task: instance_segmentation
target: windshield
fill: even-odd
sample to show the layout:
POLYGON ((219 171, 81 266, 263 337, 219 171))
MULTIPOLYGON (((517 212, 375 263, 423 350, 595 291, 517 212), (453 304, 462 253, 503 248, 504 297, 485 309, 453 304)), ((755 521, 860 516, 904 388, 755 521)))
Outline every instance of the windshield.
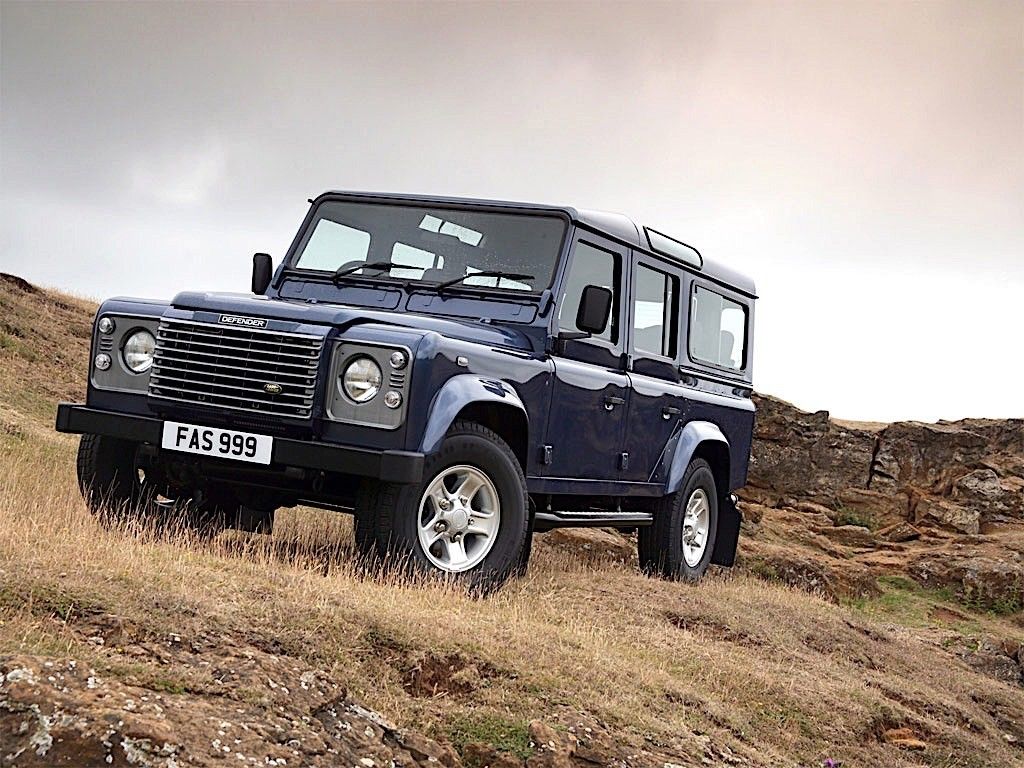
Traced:
POLYGON ((440 209, 418 206, 330 201, 321 204, 300 245, 293 267, 333 273, 351 270, 351 274, 407 282, 439 283, 466 278, 458 284, 468 287, 494 287, 516 291, 539 292, 551 285, 566 225, 562 218, 532 214, 440 209), (492 276, 472 276, 485 271, 492 276), (495 276, 497 271, 514 277, 495 276), (381 268, 384 261, 395 266, 381 268), (360 264, 374 264, 363 270, 360 264))

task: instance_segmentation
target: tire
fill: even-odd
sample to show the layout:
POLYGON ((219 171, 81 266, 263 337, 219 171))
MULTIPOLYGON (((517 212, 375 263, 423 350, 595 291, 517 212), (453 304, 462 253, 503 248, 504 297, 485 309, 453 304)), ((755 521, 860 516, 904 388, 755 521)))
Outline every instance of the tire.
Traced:
POLYGON ((77 458, 77 473, 80 490, 92 513, 104 517, 129 509, 137 504, 140 499, 140 485, 135 467, 136 443, 99 435, 86 434, 81 437, 77 458))
POLYGON ((426 458, 423 481, 417 484, 365 483, 357 501, 356 522, 357 548, 373 548, 392 560, 406 562, 418 572, 446 574, 464 581, 472 588, 487 591, 497 588, 515 574, 525 571, 530 518, 524 473, 510 447, 497 434, 476 422, 458 421, 449 430, 438 452, 426 458), (468 498, 457 492, 469 485, 468 498))
POLYGON ((717 533, 719 499, 714 477, 710 465, 703 459, 693 459, 687 469, 679 491, 660 500, 655 507, 653 524, 638 530, 638 550, 640 565, 645 572, 673 580, 696 581, 702 577, 711 562, 717 533), (696 514, 695 527, 698 532, 706 525, 702 550, 695 545, 699 537, 690 538, 691 546, 684 545, 684 524, 687 518, 687 509, 690 505, 696 514))
POLYGON ((158 472, 140 474, 136 460, 139 444, 102 435, 85 434, 81 437, 77 459, 77 473, 80 490, 91 512, 104 526, 115 527, 135 518, 152 526, 156 533, 163 534, 176 528, 199 532, 205 537, 212 537, 224 529, 229 518, 237 508, 237 502, 226 492, 218 491, 198 505, 187 499, 167 501, 159 499, 166 489, 156 479, 147 482, 150 473, 155 478, 158 472))
POLYGON ((378 499, 378 492, 387 485, 378 481, 366 480, 360 486, 353 516, 353 529, 356 553, 364 559, 374 559, 378 554, 377 540, 378 534, 375 515, 380 503, 378 499))

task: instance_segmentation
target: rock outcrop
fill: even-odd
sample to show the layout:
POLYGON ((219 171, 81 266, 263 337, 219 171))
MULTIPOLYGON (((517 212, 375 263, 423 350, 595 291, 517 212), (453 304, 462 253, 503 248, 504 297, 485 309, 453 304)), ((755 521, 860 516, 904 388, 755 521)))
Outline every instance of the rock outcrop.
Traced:
POLYGON ((870 593, 875 576, 888 573, 906 574, 925 586, 954 589, 964 600, 1009 612, 1024 606, 1024 419, 864 425, 832 420, 827 412, 806 413, 776 398, 760 396, 748 484, 740 493, 748 535, 741 554, 747 568, 836 594, 870 593))

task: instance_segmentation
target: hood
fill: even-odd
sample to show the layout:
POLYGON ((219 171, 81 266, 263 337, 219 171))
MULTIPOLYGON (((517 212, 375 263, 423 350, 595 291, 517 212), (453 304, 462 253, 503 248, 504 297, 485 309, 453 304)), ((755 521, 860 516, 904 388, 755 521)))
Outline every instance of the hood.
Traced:
POLYGON ((202 292, 183 292, 174 297, 172 305, 175 309, 232 314, 334 328, 343 332, 359 324, 383 325, 432 332, 460 340, 496 346, 511 347, 528 351, 533 349, 529 337, 517 328, 506 325, 496 325, 470 319, 444 318, 413 312, 385 311, 347 305, 310 302, 234 293, 202 292))

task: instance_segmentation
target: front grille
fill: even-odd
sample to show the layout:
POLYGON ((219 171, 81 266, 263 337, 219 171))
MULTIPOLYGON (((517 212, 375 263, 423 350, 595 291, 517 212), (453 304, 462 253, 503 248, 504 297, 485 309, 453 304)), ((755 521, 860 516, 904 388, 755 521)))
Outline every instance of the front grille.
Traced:
POLYGON ((149 383, 149 396, 169 401, 269 415, 305 419, 310 418, 315 390, 317 369, 323 345, 321 337, 168 319, 162 319, 158 328, 155 356, 149 383))

